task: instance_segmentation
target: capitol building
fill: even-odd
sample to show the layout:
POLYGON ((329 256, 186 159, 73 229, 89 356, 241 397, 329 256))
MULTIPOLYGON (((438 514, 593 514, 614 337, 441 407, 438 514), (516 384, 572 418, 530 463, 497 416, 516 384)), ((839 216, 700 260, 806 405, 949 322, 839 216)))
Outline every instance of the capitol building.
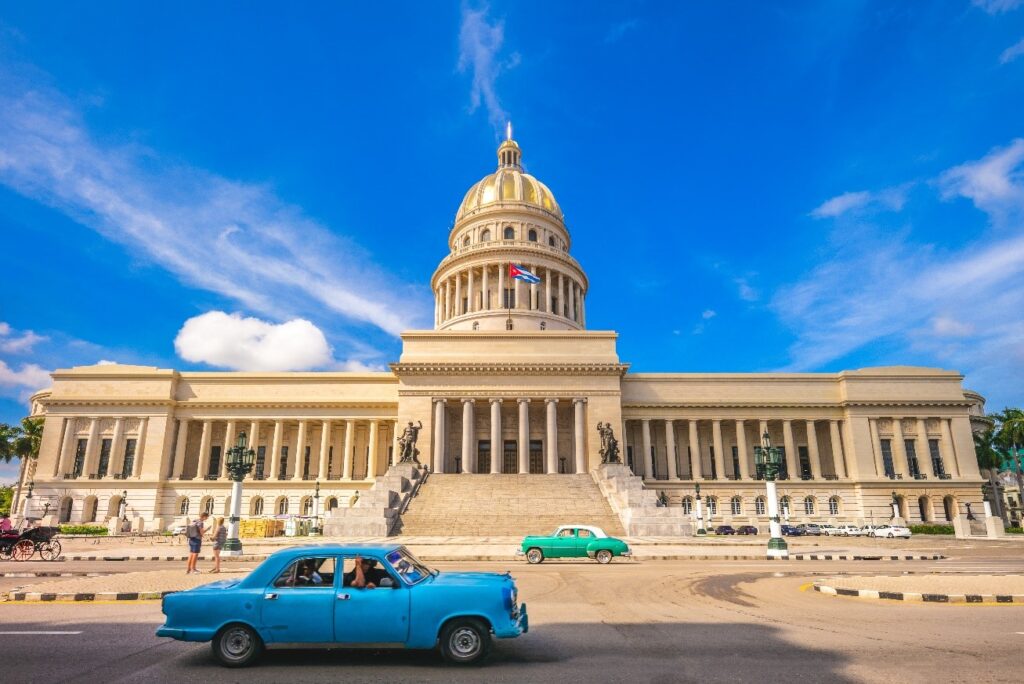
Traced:
POLYGON ((522 150, 510 136, 497 149, 497 169, 469 188, 457 210, 445 253, 430 281, 434 299, 434 329, 405 331, 400 358, 383 372, 188 372, 153 367, 104 365, 55 370, 52 387, 31 397, 31 415, 45 419, 40 456, 25 474, 32 487, 27 514, 61 521, 105 523, 122 511, 136 530, 164 530, 202 511, 225 516, 230 509, 231 482, 225 467, 226 451, 244 431, 256 453, 256 466, 243 485, 242 518, 321 514, 345 530, 345 520, 383 520, 367 529, 386 534, 511 533, 567 516, 578 516, 633 534, 662 530, 635 526, 636 505, 653 500, 682 519, 692 518, 698 494, 711 524, 767 524, 765 485, 753 459, 764 432, 784 451, 783 478, 777 485, 784 517, 793 522, 887 522, 895 494, 901 518, 909 522, 950 520, 971 504, 981 511, 981 483, 972 437, 972 423, 984 415, 984 399, 964 387, 960 372, 909 366, 869 368, 832 373, 634 373, 618 354, 616 332, 587 329, 589 278, 572 254, 573 240, 552 190, 522 169, 522 150), (619 444, 628 488, 642 494, 627 502, 602 473, 598 424, 609 424, 619 444), (401 434, 409 423, 419 427, 417 480, 394 474, 401 434))

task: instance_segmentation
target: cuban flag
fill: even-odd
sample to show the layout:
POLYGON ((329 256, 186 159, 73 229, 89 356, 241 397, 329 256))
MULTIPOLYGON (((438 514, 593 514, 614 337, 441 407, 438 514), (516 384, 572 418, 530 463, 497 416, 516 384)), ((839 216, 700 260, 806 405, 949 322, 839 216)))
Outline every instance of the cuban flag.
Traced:
POLYGON ((511 278, 521 280, 530 284, 535 284, 540 282, 540 278, 519 265, 509 263, 509 274, 511 278))

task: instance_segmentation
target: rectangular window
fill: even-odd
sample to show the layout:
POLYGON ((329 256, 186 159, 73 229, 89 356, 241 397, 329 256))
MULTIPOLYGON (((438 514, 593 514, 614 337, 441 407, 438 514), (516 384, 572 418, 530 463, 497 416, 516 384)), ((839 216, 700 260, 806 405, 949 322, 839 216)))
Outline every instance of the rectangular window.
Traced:
POLYGON ((121 474, 122 479, 127 479, 128 477, 132 476, 134 468, 134 461, 137 444, 137 439, 127 439, 125 449, 123 464, 121 474))
POLYGON ((98 467, 97 470, 97 477, 102 478, 107 474, 109 465, 112 440, 110 439, 103 439, 101 442, 101 448, 98 467))
POLYGON ((916 444, 914 439, 905 439, 904 442, 907 456, 909 473, 912 477, 917 478, 920 473, 916 452, 916 444))
POLYGON ((518 472, 518 444, 516 440, 504 440, 503 467, 503 473, 513 474, 518 472))
POLYGON ((221 465, 221 458, 222 446, 211 446, 211 453, 208 471, 206 475, 207 479, 215 479, 219 476, 221 465))
POLYGON ((72 477, 77 478, 83 474, 85 456, 87 451, 88 441, 87 439, 78 439, 74 464, 72 472, 72 477))
POLYGON ((732 470, 734 479, 739 479, 740 475, 740 468, 738 450, 738 446, 732 446, 732 470))
POLYGON ((286 479, 288 456, 288 446, 282 446, 281 449, 280 465, 279 466, 278 479, 282 480, 286 479))
POLYGON ((936 477, 943 477, 945 474, 944 465, 939 447, 939 439, 929 439, 928 441, 929 449, 933 472, 936 477))
POLYGON ((799 463, 801 478, 803 480, 811 480, 811 473, 808 447, 799 445, 798 450, 799 463))
POLYGON ((256 459, 254 480, 265 480, 266 446, 259 446, 257 449, 257 454, 256 459))
POLYGON ((302 475, 303 473, 303 479, 306 480, 310 479, 309 475, 310 469, 311 447, 306 445, 305 450, 302 475))
POLYGON ((895 473, 892 454, 891 443, 891 439, 880 439, 884 472, 885 476, 891 479, 895 479, 895 473))
POLYGON ((778 447, 780 454, 780 465, 778 478, 784 480, 790 480, 790 474, 788 470, 788 465, 785 447, 778 447))
POLYGON ((718 477, 716 464, 715 457, 715 453, 714 446, 710 444, 709 448, 710 458, 710 467, 711 475, 710 479, 718 480, 718 477))
POLYGON ((491 455, 491 444, 490 440, 478 440, 477 467, 477 473, 486 473, 490 471, 491 455))
POLYGON ((544 472, 543 454, 543 442, 540 440, 531 440, 529 444, 530 464, 530 473, 541 474, 544 472))

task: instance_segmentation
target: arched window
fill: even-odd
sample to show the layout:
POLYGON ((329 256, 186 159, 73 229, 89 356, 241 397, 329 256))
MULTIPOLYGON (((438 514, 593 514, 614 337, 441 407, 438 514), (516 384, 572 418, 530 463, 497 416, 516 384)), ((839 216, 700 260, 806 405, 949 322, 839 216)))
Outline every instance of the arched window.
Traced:
POLYGON ((789 496, 784 496, 779 500, 780 514, 786 516, 790 515, 791 509, 791 500, 789 496))
POLYGON ((285 497, 279 497, 277 504, 277 515, 284 515, 288 513, 288 499, 285 497))
POLYGON ((532 229, 530 229, 528 233, 528 240, 533 242, 537 242, 538 240, 538 235, 536 230, 532 229))
POLYGON ((484 229, 481 234, 481 241, 486 242, 491 240, 491 231, 488 229, 484 229))
POLYGON ((464 248, 468 248, 470 245, 471 241, 469 236, 467 236, 463 239, 463 243, 462 243, 464 248))
POLYGON ((179 499, 178 509, 179 511, 179 515, 183 516, 188 515, 189 511, 189 501, 187 497, 183 497, 179 499))
POLYGON ((731 515, 740 515, 742 508, 742 502, 741 497, 737 496, 733 496, 730 501, 731 515))
POLYGON ((958 506, 951 495, 947 495, 943 499, 944 516, 947 522, 951 522, 957 514, 958 506))
POLYGON ((814 514, 815 510, 815 501, 813 497, 807 495, 803 502, 804 510, 805 514, 810 515, 814 514))
POLYGON ((262 497, 254 497, 251 502, 250 507, 250 514, 254 516, 261 516, 263 513, 264 503, 262 497))
POLYGON ((213 514, 214 502, 213 497, 207 497, 203 499, 201 507, 201 511, 211 515, 213 514))
POLYGON ((707 511, 709 516, 713 516, 717 514, 717 497, 707 496, 706 499, 706 505, 707 511))
POLYGON ((70 522, 73 505, 73 499, 70 497, 65 497, 60 501, 59 508, 59 514, 58 521, 61 523, 65 523, 70 522))
POLYGON ((326 500, 326 511, 332 511, 338 507, 338 501, 336 497, 331 497, 326 500))
POLYGON ((554 236, 549 236, 548 241, 548 245, 552 247, 556 247, 556 244, 554 236))
POLYGON ((693 499, 689 496, 687 496, 682 498, 682 506, 684 513, 688 515, 692 514, 693 508, 693 499))
POLYGON ((931 507, 931 502, 927 496, 920 496, 918 502, 919 514, 922 522, 932 522, 931 507))
POLYGON ((756 515, 762 516, 766 514, 766 501, 764 497, 758 496, 755 500, 755 511, 756 515))
POLYGON ((836 496, 831 496, 828 501, 829 515, 839 515, 839 498, 836 496))
POLYGON ((307 496, 303 498, 300 505, 301 515, 306 516, 312 515, 312 511, 313 503, 312 498, 307 496))
POLYGON ((503 233, 504 239, 514 239, 515 235, 514 229, 510 226, 505 226, 503 233))

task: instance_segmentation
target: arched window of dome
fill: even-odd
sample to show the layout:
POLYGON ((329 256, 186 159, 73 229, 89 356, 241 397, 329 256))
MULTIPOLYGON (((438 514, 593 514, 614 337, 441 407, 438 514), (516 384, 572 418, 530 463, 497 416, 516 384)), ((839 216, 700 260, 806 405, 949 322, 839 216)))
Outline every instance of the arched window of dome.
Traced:
POLYGON ((536 230, 532 229, 530 229, 528 233, 528 240, 533 242, 537 242, 538 240, 538 235, 536 230))
POLYGON ((505 226, 503 233, 504 239, 514 239, 515 235, 514 229, 510 226, 505 226))
POLYGON ((481 234, 481 241, 486 242, 491 240, 491 233, 489 229, 484 229, 481 234))
POLYGON ((471 240, 469 236, 467 236, 463 239, 463 243, 462 243, 464 248, 468 248, 470 246, 471 240))
POLYGON ((548 245, 552 247, 556 247, 556 244, 554 236, 549 236, 548 241, 548 245))

